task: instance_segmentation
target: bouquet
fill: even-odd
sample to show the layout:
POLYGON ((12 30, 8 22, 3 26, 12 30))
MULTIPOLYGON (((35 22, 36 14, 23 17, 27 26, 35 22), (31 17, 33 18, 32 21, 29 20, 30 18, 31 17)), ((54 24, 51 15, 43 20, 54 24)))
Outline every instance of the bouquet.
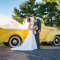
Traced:
POLYGON ((38 27, 36 26, 33 27, 34 30, 38 30, 38 27))
POLYGON ((33 33, 36 34, 36 30, 38 30, 38 28, 39 27, 35 26, 32 28, 34 29, 33 33))

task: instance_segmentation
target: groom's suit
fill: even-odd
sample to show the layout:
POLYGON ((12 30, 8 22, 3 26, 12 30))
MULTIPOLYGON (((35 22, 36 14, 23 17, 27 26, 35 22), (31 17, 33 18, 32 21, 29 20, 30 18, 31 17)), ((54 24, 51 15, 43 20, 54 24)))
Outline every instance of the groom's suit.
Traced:
POLYGON ((37 48, 40 48, 40 44, 39 35, 38 31, 40 30, 41 32, 41 23, 40 19, 35 19, 34 22, 34 26, 37 25, 38 29, 37 31, 36 29, 35 39, 36 37, 37 48))

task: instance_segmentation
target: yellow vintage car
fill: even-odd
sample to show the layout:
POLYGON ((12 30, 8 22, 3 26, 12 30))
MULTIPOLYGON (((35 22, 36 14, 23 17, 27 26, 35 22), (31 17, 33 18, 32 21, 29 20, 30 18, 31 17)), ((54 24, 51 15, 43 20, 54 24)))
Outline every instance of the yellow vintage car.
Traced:
MULTIPOLYGON (((14 47, 19 46, 23 41, 24 43, 24 41, 28 34, 29 30, 27 29, 21 29, 22 27, 22 25, 16 21, 7 17, 1 15, 0 18, 0 43, 2 43, 7 46, 14 47), (18 27, 18 28, 17 29, 17 27, 18 27)), ((45 26, 43 19, 39 18, 41 21, 41 28, 40 37, 40 41, 41 43, 48 42, 46 43, 51 42, 53 42, 54 45, 60 45, 60 30, 58 30, 58 29, 53 27, 49 27, 45 26)), ((26 21, 26 19, 25 19, 23 23, 27 22, 26 21)), ((33 20, 32 17, 31 19, 33 20)), ((37 16, 37 18, 38 18, 38 17, 37 16)))

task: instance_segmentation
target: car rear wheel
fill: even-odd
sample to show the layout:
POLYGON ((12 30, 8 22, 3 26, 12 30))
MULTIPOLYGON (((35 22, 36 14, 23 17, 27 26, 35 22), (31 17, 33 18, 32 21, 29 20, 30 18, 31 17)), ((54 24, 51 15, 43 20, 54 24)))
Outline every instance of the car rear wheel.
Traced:
POLYGON ((21 38, 18 36, 12 36, 9 40, 9 46, 11 47, 15 47, 20 45, 21 43, 21 38))
POLYGON ((60 44, 60 36, 55 36, 54 41, 53 40, 54 45, 59 46, 60 44))

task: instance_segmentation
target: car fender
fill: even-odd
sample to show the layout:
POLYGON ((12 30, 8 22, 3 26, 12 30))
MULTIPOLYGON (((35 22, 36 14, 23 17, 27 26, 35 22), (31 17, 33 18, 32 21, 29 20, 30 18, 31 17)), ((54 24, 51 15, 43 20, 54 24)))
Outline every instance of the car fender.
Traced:
POLYGON ((46 42, 53 42, 54 38, 56 35, 60 35, 60 31, 55 30, 57 31, 52 31, 48 33, 45 39, 46 42))
POLYGON ((12 31, 10 32, 9 32, 5 34, 0 37, 0 42, 8 42, 11 36, 16 35, 20 37, 21 37, 22 41, 23 39, 23 34, 22 33, 17 31, 18 32, 13 31, 15 32, 12 31))

